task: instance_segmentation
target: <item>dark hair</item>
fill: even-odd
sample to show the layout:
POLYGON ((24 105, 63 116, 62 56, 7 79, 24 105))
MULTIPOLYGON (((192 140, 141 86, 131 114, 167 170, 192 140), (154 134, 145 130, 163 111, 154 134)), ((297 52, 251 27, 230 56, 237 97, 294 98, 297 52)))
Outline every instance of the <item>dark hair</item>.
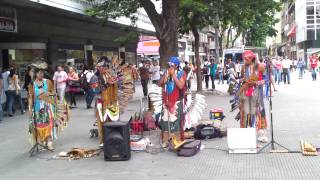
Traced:
POLYGON ((60 66, 62 68, 64 66, 60 65, 57 65, 56 67, 56 71, 60 66))
POLYGON ((9 77, 13 77, 16 73, 16 69, 10 69, 10 72, 9 77))

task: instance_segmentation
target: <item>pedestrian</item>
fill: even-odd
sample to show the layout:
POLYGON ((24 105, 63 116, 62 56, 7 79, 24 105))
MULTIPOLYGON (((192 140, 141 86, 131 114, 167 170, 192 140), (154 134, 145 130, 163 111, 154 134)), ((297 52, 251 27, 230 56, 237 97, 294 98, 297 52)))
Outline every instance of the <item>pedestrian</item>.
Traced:
POLYGON ((202 70, 202 72, 204 77, 206 88, 207 89, 209 88, 209 84, 210 72, 210 62, 206 59, 205 58, 204 64, 202 70))
POLYGON ((231 79, 230 74, 231 76, 231 71, 230 70, 231 68, 235 69, 235 65, 232 61, 231 58, 228 58, 227 61, 227 63, 225 67, 225 73, 227 76, 227 84, 229 84, 231 79))
POLYGON ((277 57, 275 63, 275 83, 278 83, 279 86, 280 83, 282 78, 281 77, 282 62, 281 61, 279 58, 280 57, 277 57))
POLYGON ((32 81, 33 74, 32 67, 30 66, 28 66, 27 71, 25 75, 24 81, 23 88, 24 89, 28 92, 29 92, 29 85, 31 85, 33 80, 32 81))
POLYGON ((3 111, 1 97, 2 99, 3 89, 3 81, 2 74, 0 74, 0 124, 2 122, 3 118, 3 111))
POLYGON ((66 87, 66 83, 68 79, 68 76, 66 72, 64 71, 62 66, 60 65, 58 65, 55 72, 53 77, 54 85, 55 92, 57 92, 59 99, 60 103, 63 103, 65 96, 66 87))
POLYGON ((10 74, 10 70, 8 69, 4 69, 1 75, 2 75, 3 81, 3 89, 5 96, 5 101, 4 108, 6 112, 7 115, 8 113, 8 101, 9 103, 8 98, 8 77, 10 74))
POLYGON ((147 97, 148 93, 148 85, 150 77, 150 72, 148 67, 147 66, 147 62, 145 61, 143 61, 143 66, 139 68, 139 72, 141 83, 143 90, 144 97, 147 97))
POLYGON ((292 61, 286 56, 282 63, 283 63, 283 77, 284 79, 283 80, 285 85, 286 83, 290 84, 290 71, 292 70, 290 70, 292 66, 292 61))
MULTIPOLYGON (((93 70, 92 70, 85 65, 83 68, 83 71, 80 77, 81 86, 85 92, 85 98, 87 110, 91 108, 91 105, 95 95, 95 91, 94 93, 95 88, 98 88, 98 77, 96 74, 96 82, 90 84, 91 80, 95 74, 94 74, 93 70)), ((98 71, 97 72, 98 74, 98 71)))
POLYGON ((317 77, 316 70, 318 66, 318 58, 314 52, 310 57, 309 59, 310 63, 311 69, 312 80, 315 81, 316 81, 317 77))
POLYGON ((187 89, 190 90, 191 90, 191 81, 192 71, 191 67, 190 67, 188 62, 186 61, 185 60, 185 65, 183 69, 187 77, 186 76, 186 81, 187 89))
POLYGON ((215 81, 214 83, 217 71, 217 65, 214 61, 214 59, 211 59, 210 74, 211 79, 212 83, 212 90, 216 89, 215 88, 215 81))
POLYGON ((75 70, 72 66, 69 66, 68 80, 67 83, 68 86, 67 89, 70 99, 69 103, 70 107, 71 108, 75 108, 77 107, 76 98, 76 94, 79 93, 80 93, 80 84, 79 77, 75 70), (72 106, 73 105, 75 106, 72 106))
POLYGON ((160 67, 157 60, 153 60, 152 65, 153 65, 150 69, 151 75, 151 79, 153 84, 158 84, 158 83, 160 79, 160 67))
POLYGON ((303 60, 301 59, 303 58, 299 58, 298 63, 297 61, 297 66, 299 73, 299 79, 302 79, 303 77, 305 65, 305 61, 303 60))
POLYGON ((241 66, 240 62, 238 59, 235 65, 235 71, 237 75, 237 79, 240 78, 241 66))
POLYGON ((19 78, 17 74, 15 69, 11 69, 8 78, 8 90, 7 94, 8 94, 7 98, 8 102, 8 114, 11 118, 13 115, 13 108, 15 100, 18 100, 18 102, 20 106, 21 114, 23 114, 25 113, 24 106, 22 102, 21 93, 21 88, 19 84, 19 78))
POLYGON ((224 79, 223 74, 224 68, 222 62, 223 61, 220 61, 217 68, 219 80, 218 84, 222 83, 223 85, 224 83, 224 79))

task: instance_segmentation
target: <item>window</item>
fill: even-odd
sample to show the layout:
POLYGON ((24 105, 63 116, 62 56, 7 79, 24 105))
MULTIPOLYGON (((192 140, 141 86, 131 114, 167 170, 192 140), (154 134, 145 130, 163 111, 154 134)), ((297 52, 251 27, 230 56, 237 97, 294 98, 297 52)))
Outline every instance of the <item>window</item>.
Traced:
POLYGON ((314 6, 307 6, 306 9, 307 7, 306 11, 307 9, 306 13, 307 11, 307 15, 314 15, 314 6))
POLYGON ((314 40, 315 32, 313 29, 308 29, 307 32, 307 40, 314 40))

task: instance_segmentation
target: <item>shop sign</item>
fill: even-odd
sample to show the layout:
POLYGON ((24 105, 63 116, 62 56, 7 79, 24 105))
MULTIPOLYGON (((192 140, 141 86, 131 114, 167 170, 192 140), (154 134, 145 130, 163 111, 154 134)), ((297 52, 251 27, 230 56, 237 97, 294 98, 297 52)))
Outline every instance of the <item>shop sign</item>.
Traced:
POLYGON ((16 10, 15 8, 5 7, 1 6, 3 7, 0 7, 0 31, 9 32, 17 32, 17 21, 16 10))

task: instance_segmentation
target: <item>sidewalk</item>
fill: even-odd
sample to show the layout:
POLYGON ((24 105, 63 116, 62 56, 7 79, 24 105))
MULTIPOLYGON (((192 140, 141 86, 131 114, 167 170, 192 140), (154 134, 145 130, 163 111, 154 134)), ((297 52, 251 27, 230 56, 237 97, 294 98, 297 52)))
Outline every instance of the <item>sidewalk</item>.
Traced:
MULTIPOLYGON (((73 147, 94 148, 98 147, 98 139, 89 139, 89 131, 94 121, 93 110, 85 110, 85 105, 82 101, 78 108, 71 111, 71 120, 69 126, 59 137, 55 144, 55 153, 43 152, 34 158, 29 158, 28 153, 30 146, 27 140, 27 116, 18 115, 13 118, 6 118, 0 126, 0 175, 0 180, 67 180, 74 179, 81 180, 104 179, 118 179, 122 180, 135 179, 192 180, 198 179, 241 180, 260 180, 264 179, 277 180, 300 180, 305 179, 320 180, 320 157, 305 157, 300 154, 271 154, 267 152, 259 154, 229 154, 222 150, 227 150, 227 138, 202 141, 206 148, 195 156, 189 158, 177 157, 173 152, 164 152, 157 155, 152 155, 144 152, 138 153, 132 152, 132 160, 123 162, 105 162, 102 156, 74 161, 56 160, 50 160, 50 158, 61 151, 66 151, 73 147)), ((309 80, 299 80, 293 75, 291 85, 280 85, 273 99, 274 109, 275 137, 277 141, 292 150, 299 150, 299 140, 303 139, 320 145, 320 112, 315 109, 320 106, 319 90, 320 86, 320 81, 313 82, 309 80)), ((228 127, 239 127, 238 122, 233 119, 235 113, 229 113, 229 96, 225 94, 217 96, 207 96, 208 107, 203 115, 204 118, 208 118, 209 109, 216 107, 222 107, 227 117, 223 123, 228 127)), ((121 118, 125 120, 133 113, 139 110, 137 101, 142 93, 141 87, 137 87, 137 92, 133 101, 129 103, 129 107, 121 118)), ((222 85, 216 88, 223 91, 228 86, 222 85)))

